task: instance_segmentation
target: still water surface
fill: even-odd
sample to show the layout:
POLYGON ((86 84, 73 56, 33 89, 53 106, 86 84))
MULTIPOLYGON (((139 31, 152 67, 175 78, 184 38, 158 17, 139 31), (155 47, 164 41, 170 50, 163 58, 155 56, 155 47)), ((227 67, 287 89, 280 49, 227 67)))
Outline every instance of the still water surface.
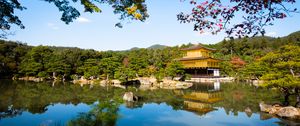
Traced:
POLYGON ((247 84, 226 83, 222 84, 212 83, 200 84, 196 84, 189 89, 183 90, 141 90, 138 85, 126 89, 96 86, 87 85, 83 86, 66 83, 61 83, 53 84, 49 82, 37 83, 29 82, 1 80, 0 85, 0 126, 44 126, 81 125, 86 126, 90 125, 111 126, 183 126, 196 126, 200 125, 209 126, 259 126, 298 125, 297 121, 290 121, 273 117, 267 114, 259 112, 258 102, 263 101, 270 103, 275 103, 280 101, 280 95, 276 92, 271 92, 267 90, 254 87, 247 84), (127 91, 132 91, 142 98, 136 103, 127 103, 122 101, 122 95, 127 91))

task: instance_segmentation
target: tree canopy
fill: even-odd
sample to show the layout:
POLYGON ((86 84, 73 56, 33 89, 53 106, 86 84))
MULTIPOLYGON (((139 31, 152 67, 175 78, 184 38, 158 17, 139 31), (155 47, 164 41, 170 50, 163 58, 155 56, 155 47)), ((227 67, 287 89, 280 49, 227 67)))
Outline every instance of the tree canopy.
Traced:
MULTIPOLYGON (((183 23, 194 23, 194 31, 200 31, 200 33, 207 31, 216 34, 224 29, 228 36, 238 36, 238 37, 261 34, 265 35, 265 26, 273 25, 274 20, 285 18, 292 13, 297 12, 297 8, 287 8, 285 4, 294 4, 297 0, 230 0, 230 2, 217 0, 207 0, 203 2, 199 2, 196 0, 189 0, 192 5, 196 5, 193 8, 191 13, 187 14, 181 13, 177 15, 178 20, 183 23), (243 15, 241 22, 236 22, 232 21, 238 14, 243 15)), ((101 13, 101 8, 99 8, 99 4, 108 4, 114 9, 113 12, 120 15, 120 21, 126 19, 144 21, 149 17, 145 0, 41 0, 56 6, 59 11, 62 12, 61 20, 67 24, 68 24, 80 16, 80 13, 73 3, 79 3, 85 8, 84 12, 97 13, 101 13)), ((18 16, 15 14, 16 10, 24 10, 27 8, 20 4, 19 0, 0 0, 0 9, 1 13, 0 18, 0 30, 1 28, 0 38, 5 38, 9 33, 12 24, 24 29, 25 28, 18 16)), ((120 22, 114 26, 122 27, 122 23, 120 22)))
POLYGON ((263 35, 266 33, 265 26, 273 25, 274 20, 279 19, 285 18, 291 13, 297 12, 297 8, 287 8, 285 4, 294 4, 297 0, 230 0, 230 2, 226 1, 216 0, 207 0, 203 2, 199 2, 196 0, 191 0, 190 2, 194 7, 191 13, 187 14, 181 13, 177 15, 179 21, 185 23, 194 23, 194 31, 200 31, 201 34, 206 31, 216 34, 223 30, 225 30, 228 36, 232 37, 235 36, 239 37, 248 36, 256 36, 258 33, 263 35), (236 17, 243 19, 235 23, 233 20, 236 17), (228 24, 233 23, 232 26, 228 24), (239 17, 238 15, 243 15, 239 17))
POLYGON ((294 46, 286 45, 288 46, 284 46, 277 51, 268 53, 268 54, 260 59, 262 65, 259 67, 263 67, 266 68, 266 73, 261 76, 263 77, 261 77, 265 82, 263 86, 270 87, 275 87, 280 89, 284 94, 286 98, 285 104, 288 105, 288 99, 287 99, 290 94, 295 94, 299 97, 297 99, 298 105, 300 102, 299 100, 300 96, 299 92, 300 88, 300 54, 300 47, 298 46, 294 46))
MULTIPOLYGON (((83 6, 85 10, 84 9, 85 12, 96 13, 101 13, 101 8, 98 7, 98 4, 108 4, 114 9, 113 12, 120 15, 120 20, 124 20, 124 19, 128 18, 132 20, 136 20, 145 21, 148 16, 149 16, 147 12, 147 7, 145 3, 145 0, 41 0, 47 2, 56 6, 59 11, 62 12, 61 20, 67 24, 74 21, 74 19, 78 18, 80 16, 80 12, 78 10, 73 4, 74 3, 79 3, 83 6)), ((1 0, 0 3, 0 9, 1 13, 0 18, 0 27, 1 31, 0 38, 4 38, 9 34, 11 34, 6 31, 10 30, 12 24, 20 27, 22 29, 26 28, 25 27, 22 22, 19 18, 18 15, 15 14, 16 10, 21 10, 21 11, 26 9, 26 7, 22 6, 19 0, 1 0)), ((120 22, 115 24, 118 27, 122 27, 122 24, 120 22)))
MULTIPOLYGON (((0 77, 7 78, 22 76, 51 77, 54 75, 58 78, 73 79, 74 75, 83 76, 86 78, 106 78, 107 76, 111 79, 116 78, 123 80, 146 76, 148 77, 152 75, 160 79, 167 76, 172 77, 183 74, 181 65, 173 60, 182 56, 180 49, 192 46, 190 43, 185 45, 171 47, 167 47, 155 49, 149 48, 139 48, 123 51, 104 51, 86 50, 77 48, 63 47, 39 46, 34 47, 18 42, 0 40, 0 77)), ((221 70, 221 76, 225 75, 240 78, 260 78, 265 72, 267 70, 259 65, 258 60, 269 53, 280 49, 282 46, 289 45, 300 46, 300 32, 294 32, 288 36, 280 38, 264 37, 256 37, 230 40, 230 41, 225 40, 215 44, 205 45, 208 47, 218 49, 213 53, 213 57, 225 60, 220 64, 221 70)))

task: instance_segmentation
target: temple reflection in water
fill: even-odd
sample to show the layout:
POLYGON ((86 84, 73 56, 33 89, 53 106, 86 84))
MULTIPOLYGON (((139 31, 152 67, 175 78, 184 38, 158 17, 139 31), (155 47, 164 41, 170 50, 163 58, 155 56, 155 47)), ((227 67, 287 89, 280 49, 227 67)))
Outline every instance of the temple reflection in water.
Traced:
POLYGON ((207 113, 215 110, 212 105, 212 104, 222 100, 222 93, 220 89, 220 82, 216 82, 212 83, 195 83, 193 87, 192 88, 193 91, 192 91, 188 93, 183 96, 184 100, 184 109, 190 111, 197 113, 199 115, 204 115, 207 113))

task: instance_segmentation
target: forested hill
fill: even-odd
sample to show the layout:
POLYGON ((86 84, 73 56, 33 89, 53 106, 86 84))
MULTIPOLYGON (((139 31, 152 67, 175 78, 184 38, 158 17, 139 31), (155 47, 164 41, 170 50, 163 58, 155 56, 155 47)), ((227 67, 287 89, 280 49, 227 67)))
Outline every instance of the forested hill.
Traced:
MULTIPOLYGON (((220 65, 221 70, 221 74, 224 75, 233 76, 237 78, 255 78, 263 76, 261 72, 267 67, 258 65, 262 58, 265 59, 270 55, 277 53, 283 50, 287 52, 289 48, 293 48, 295 47, 289 47, 285 45, 293 46, 297 46, 295 48, 299 48, 300 44, 300 30, 287 36, 274 38, 272 37, 261 37, 261 36, 250 38, 246 38, 230 40, 224 40, 216 44, 205 45, 218 50, 213 54, 215 58, 223 59, 224 60, 220 65)), ((299 55, 298 53, 294 56, 299 55)), ((297 52, 299 51, 295 51, 295 53, 297 52)), ((289 52, 292 54, 293 52, 289 52)), ((277 57, 272 57, 275 58, 277 57)))
POLYGON ((232 56, 232 55, 239 56, 242 58, 247 59, 247 56, 258 57, 260 57, 273 50, 275 50, 284 45, 292 44, 293 45, 300 45, 300 31, 296 31, 298 32, 291 33, 290 35, 283 37, 277 37, 277 38, 265 36, 265 37, 260 36, 251 38, 245 38, 230 40, 224 40, 216 44, 212 44, 206 45, 206 46, 217 49, 219 53, 232 56))
MULTIPOLYGON (((153 45, 152 45, 146 48, 147 49, 163 49, 169 47, 165 45, 155 44, 153 45)), ((129 50, 129 51, 134 50, 142 49, 143 48, 134 47, 130 49, 129 50)))
POLYGON ((168 46, 158 44, 154 44, 156 45, 153 45, 147 48, 148 49, 163 49, 167 47, 168 46))
MULTIPOLYGON (((250 47, 257 48, 262 48, 266 47, 273 48, 277 48, 283 45, 285 45, 289 43, 300 43, 300 31, 299 31, 291 33, 287 36, 281 37, 277 37, 277 38, 265 36, 266 37, 259 36, 251 38, 248 38, 236 39, 233 41, 237 44, 235 45, 245 44, 250 47)), ((216 44, 207 45, 211 47, 213 47, 219 49, 223 48, 222 47, 222 45, 226 45, 231 40, 225 41, 227 40, 224 40, 216 44)))
POLYGON ((161 79, 164 75, 173 76, 177 74, 176 73, 172 67, 177 67, 178 63, 174 62, 174 59, 182 55, 178 47, 165 47, 160 49, 156 46, 152 48, 138 48, 134 50, 118 51, 101 51, 82 49, 71 47, 36 46, 29 46, 24 43, 0 40, 0 78, 10 78, 13 76, 17 77, 30 76, 46 78, 50 78, 54 75, 70 79, 75 75, 85 76, 86 78, 93 77, 105 77, 123 79, 136 77, 137 73, 140 76, 147 76, 154 75, 161 79))
MULTIPOLYGON (((135 77, 137 73, 140 76, 147 76, 154 75, 159 78, 166 76, 173 76, 182 71, 176 71, 181 66, 172 59, 174 59, 182 56, 180 49, 192 46, 192 44, 186 44, 179 46, 170 47, 161 45, 154 45, 147 48, 136 48, 131 50, 121 51, 100 51, 81 49, 75 47, 31 46, 23 43, 10 41, 0 40, 0 78, 16 76, 24 76, 51 77, 55 72, 58 77, 64 75, 65 77, 70 78, 75 74, 87 77, 96 76, 106 77, 107 74, 111 78, 121 78, 126 76, 126 78, 135 77)), ((220 58, 225 60, 232 60, 234 56, 239 58, 246 63, 251 63, 256 59, 263 56, 269 52, 275 50, 284 45, 290 44, 291 45, 299 45, 300 41, 300 30, 282 38, 262 37, 247 38, 224 41, 215 44, 205 45, 218 50, 214 54, 215 58, 220 58)), ((226 73, 229 62, 224 62, 223 66, 221 66, 226 75, 229 75, 226 73)))

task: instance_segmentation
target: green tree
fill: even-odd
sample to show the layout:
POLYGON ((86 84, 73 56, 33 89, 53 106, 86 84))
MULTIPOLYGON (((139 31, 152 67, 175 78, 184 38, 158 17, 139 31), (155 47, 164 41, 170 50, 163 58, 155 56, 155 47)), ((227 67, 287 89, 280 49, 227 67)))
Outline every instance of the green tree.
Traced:
POLYGON ((234 65, 232 64, 228 61, 224 61, 219 64, 221 69, 223 69, 221 71, 221 75, 230 76, 236 76, 236 71, 234 69, 234 65))
POLYGON ((112 57, 108 58, 105 58, 101 59, 99 66, 101 70, 101 71, 105 76, 109 78, 113 78, 115 73, 119 66, 121 66, 121 61, 116 57, 112 57))
POLYGON ((78 72, 81 73, 83 73, 84 77, 87 78, 94 78, 100 75, 100 72, 99 61, 96 60, 98 59, 87 59, 84 63, 84 65, 78 68, 78 72))
POLYGON ((172 79, 178 75, 183 75, 184 73, 184 68, 182 64, 180 62, 176 61, 171 61, 173 62, 169 63, 165 69, 166 75, 171 77, 172 79))
POLYGON ((284 93, 285 101, 285 105, 288 105, 288 97, 292 94, 296 94, 297 96, 297 104, 299 104, 300 102, 300 96, 299 92, 300 86, 300 80, 299 76, 300 70, 300 47, 298 46, 292 46, 288 45, 282 47, 277 51, 268 53, 267 55, 261 58, 261 62, 268 68, 268 71, 264 74, 263 74, 262 78, 265 82, 266 83, 262 86, 269 87, 275 87, 279 89, 284 93))
POLYGON ((39 75, 45 77, 47 77, 48 76, 47 71, 47 65, 49 62, 51 58, 53 50, 48 47, 44 46, 38 46, 33 48, 31 48, 33 49, 26 54, 26 58, 21 62, 20 67, 20 72, 28 76, 35 76, 39 75))
POLYGON ((65 77, 70 75, 71 73, 71 66, 66 60, 64 54, 60 52, 55 52, 57 53, 54 53, 52 57, 50 59, 49 63, 47 65, 47 72, 52 73, 52 75, 54 78, 59 77, 62 79, 65 79, 65 77))
POLYGON ((120 67, 115 71, 114 78, 118 79, 122 82, 126 82, 130 79, 134 79, 136 76, 136 71, 135 71, 130 68, 121 66, 122 67, 120 67))
POLYGON ((10 77, 14 74, 15 74, 19 71, 19 67, 20 63, 23 59, 26 54, 30 48, 30 47, 25 44, 19 42, 15 42, 9 41, 0 40, 0 76, 3 77, 10 77))
POLYGON ((262 63, 257 61, 255 62, 254 62, 250 64, 246 65, 247 66, 243 69, 242 69, 241 73, 244 74, 244 75, 250 77, 247 79, 259 79, 262 75, 266 74, 266 71, 268 71, 268 67, 265 66, 264 63, 262 63))

